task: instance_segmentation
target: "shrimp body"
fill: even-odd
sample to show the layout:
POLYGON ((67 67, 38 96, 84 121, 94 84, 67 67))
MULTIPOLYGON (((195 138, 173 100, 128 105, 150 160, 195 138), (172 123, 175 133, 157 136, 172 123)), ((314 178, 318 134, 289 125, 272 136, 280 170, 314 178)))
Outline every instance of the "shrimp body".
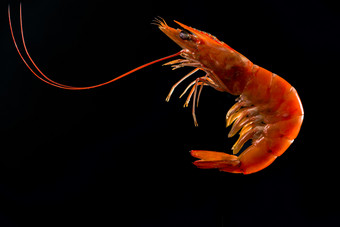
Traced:
MULTIPOLYGON (((304 116, 303 108, 299 97, 295 89, 289 83, 279 76, 253 63, 245 57, 215 37, 209 34, 177 22, 184 30, 171 28, 163 21, 158 21, 160 29, 183 49, 181 55, 184 59, 169 62, 175 69, 185 66, 195 67, 206 72, 205 76, 198 78, 191 84, 192 88, 187 100, 188 103, 194 94, 193 113, 195 124, 197 124, 195 113, 195 103, 198 86, 208 85, 219 91, 226 92, 238 96, 237 102, 228 112, 226 116, 227 126, 233 125, 228 136, 231 137, 240 131, 239 138, 232 148, 233 155, 221 152, 197 150, 191 150, 192 156, 201 159, 194 162, 197 167, 205 169, 215 168, 227 172, 249 174, 262 170, 269 165, 279 156, 283 154, 298 135, 304 116), (252 140, 252 144, 238 156, 236 155, 248 140, 252 140)), ((169 95, 167 99, 174 90, 174 86, 169 95)))

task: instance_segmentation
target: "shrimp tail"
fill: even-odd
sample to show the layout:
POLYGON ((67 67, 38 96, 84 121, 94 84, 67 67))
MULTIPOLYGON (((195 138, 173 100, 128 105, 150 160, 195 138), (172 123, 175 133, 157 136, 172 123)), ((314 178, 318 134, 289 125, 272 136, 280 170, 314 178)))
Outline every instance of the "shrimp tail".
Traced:
POLYGON ((240 168, 241 163, 238 157, 234 155, 231 155, 226 153, 213 151, 197 150, 193 150, 190 152, 193 157, 201 159, 196 161, 193 164, 197 167, 203 169, 207 169, 216 168, 221 170, 222 171, 234 173, 241 173, 240 168))
POLYGON ((268 141, 262 140, 261 142, 255 145, 252 145, 245 150, 240 156, 232 155, 226 153, 213 151, 196 150, 192 150, 191 153, 192 156, 200 159, 192 163, 197 167, 203 169, 218 169, 223 172, 238 173, 248 174, 253 173, 265 168, 271 164, 277 157, 271 149, 268 149, 268 141))

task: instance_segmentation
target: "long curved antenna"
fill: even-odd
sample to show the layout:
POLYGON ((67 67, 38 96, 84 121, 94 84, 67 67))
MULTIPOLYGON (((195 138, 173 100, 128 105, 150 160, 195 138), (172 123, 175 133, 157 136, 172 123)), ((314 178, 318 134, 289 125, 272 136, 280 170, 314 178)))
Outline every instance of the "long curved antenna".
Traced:
POLYGON ((57 82, 51 79, 43 73, 35 63, 31 57, 27 49, 25 41, 23 32, 22 13, 22 6, 20 2, 20 28, 21 36, 25 52, 36 70, 41 74, 41 76, 32 69, 24 58, 18 47, 13 31, 12 26, 10 12, 10 5, 8 5, 8 12, 9 24, 12 38, 17 51, 20 57, 27 67, 37 78, 50 85, 60 88, 70 90, 83 90, 90 89, 102 86, 111 83, 120 79, 139 70, 148 66, 167 59, 177 56, 181 54, 181 52, 162 58, 155 60, 140 66, 125 73, 109 81, 94 85, 90 86, 80 87, 65 85, 57 82))

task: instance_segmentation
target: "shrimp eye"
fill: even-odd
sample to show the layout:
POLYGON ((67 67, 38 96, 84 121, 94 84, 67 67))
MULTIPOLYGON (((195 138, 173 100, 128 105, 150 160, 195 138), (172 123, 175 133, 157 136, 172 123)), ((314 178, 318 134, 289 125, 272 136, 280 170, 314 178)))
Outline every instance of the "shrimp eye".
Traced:
POLYGON ((187 32, 183 30, 179 33, 179 37, 184 40, 190 40, 191 39, 191 35, 187 32))

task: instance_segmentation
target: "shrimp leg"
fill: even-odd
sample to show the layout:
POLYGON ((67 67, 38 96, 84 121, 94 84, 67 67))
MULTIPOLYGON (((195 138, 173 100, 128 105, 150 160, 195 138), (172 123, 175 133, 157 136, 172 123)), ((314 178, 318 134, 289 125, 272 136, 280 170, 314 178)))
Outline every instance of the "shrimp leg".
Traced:
POLYGON ((197 68, 193 70, 186 75, 182 78, 176 83, 174 84, 170 90, 170 91, 166 99, 167 102, 169 102, 171 96, 176 87, 183 81, 193 74, 199 70, 199 68, 197 68))
POLYGON ((191 90, 188 95, 188 96, 184 105, 184 107, 188 107, 190 100, 193 95, 192 117, 193 116, 194 123, 197 128, 198 125, 196 116, 195 111, 196 106, 198 106, 198 102, 202 89, 203 86, 210 86, 216 89, 218 89, 218 85, 215 84, 208 76, 208 74, 205 75, 205 76, 197 78, 196 80, 189 84, 187 88, 185 90, 180 97, 182 97, 187 91, 191 86, 193 86, 191 90), (202 86, 198 94, 198 98, 197 95, 197 90, 198 86, 202 86), (196 100, 196 96, 197 98, 197 103, 196 100))

